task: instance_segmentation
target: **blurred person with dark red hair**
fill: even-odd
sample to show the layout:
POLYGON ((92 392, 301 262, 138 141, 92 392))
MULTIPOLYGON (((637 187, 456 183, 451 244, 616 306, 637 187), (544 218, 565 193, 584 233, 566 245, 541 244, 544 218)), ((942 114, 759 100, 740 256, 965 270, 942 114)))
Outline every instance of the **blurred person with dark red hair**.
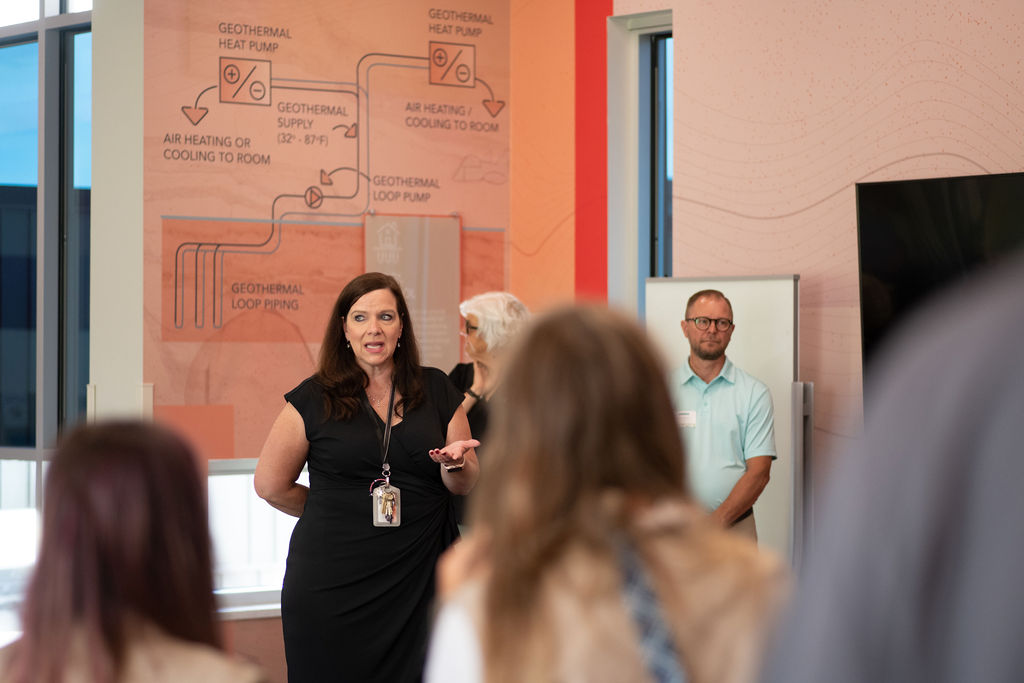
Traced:
POLYGON ((266 680, 254 665, 232 659, 222 651, 216 615, 205 488, 194 453, 178 435, 148 422, 120 421, 78 427, 62 439, 47 473, 39 558, 22 609, 23 636, 0 652, 0 683, 61 683, 65 682, 120 683, 173 681, 254 682, 266 680))

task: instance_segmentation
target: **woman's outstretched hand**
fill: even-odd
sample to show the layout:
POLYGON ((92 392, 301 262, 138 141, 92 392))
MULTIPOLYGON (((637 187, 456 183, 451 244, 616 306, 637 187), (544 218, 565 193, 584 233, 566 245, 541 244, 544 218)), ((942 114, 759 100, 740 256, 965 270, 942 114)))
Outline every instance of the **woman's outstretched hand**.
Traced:
POLYGON ((480 445, 479 441, 475 439, 453 441, 440 449, 431 449, 428 453, 431 459, 440 464, 449 467, 456 467, 465 463, 465 451, 476 447, 480 445))

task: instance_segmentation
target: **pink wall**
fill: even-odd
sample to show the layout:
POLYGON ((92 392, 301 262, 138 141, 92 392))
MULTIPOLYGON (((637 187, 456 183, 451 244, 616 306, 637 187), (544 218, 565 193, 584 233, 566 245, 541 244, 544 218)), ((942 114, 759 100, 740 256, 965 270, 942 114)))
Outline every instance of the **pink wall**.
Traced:
POLYGON ((662 9, 673 9, 675 133, 673 202, 674 276, 798 273, 801 278, 800 379, 815 382, 815 448, 819 472, 827 467, 827 458, 863 428, 855 185, 859 182, 1024 170, 1024 4, 1018 0, 994 0, 968 3, 945 0, 909 0, 905 2, 790 0, 768 3, 747 1, 615 0, 615 15, 662 9))

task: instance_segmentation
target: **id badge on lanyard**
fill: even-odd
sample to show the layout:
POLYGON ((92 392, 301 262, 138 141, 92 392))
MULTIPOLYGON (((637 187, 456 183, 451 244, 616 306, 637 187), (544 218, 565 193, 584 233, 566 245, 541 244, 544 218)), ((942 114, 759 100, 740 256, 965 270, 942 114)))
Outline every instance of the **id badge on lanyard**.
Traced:
POLYGON ((372 408, 367 400, 363 402, 369 417, 373 423, 380 447, 382 459, 382 469, 381 478, 375 479, 370 486, 372 524, 376 527, 398 527, 401 522, 401 490, 396 486, 390 484, 390 466, 387 460, 391 433, 395 387, 392 381, 384 432, 382 437, 379 427, 374 419, 372 408))

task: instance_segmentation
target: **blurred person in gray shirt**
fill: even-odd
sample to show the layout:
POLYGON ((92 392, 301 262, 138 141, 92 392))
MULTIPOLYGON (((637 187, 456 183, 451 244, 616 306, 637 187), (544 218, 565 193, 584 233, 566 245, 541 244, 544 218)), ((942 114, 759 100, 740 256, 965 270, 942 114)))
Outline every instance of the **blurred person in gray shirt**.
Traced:
POLYGON ((768 683, 914 681, 1019 681, 1024 673, 1024 592, 1021 587, 1024 547, 1018 532, 1024 524, 1024 433, 1024 258, 1019 257, 943 294, 905 324, 868 372, 864 437, 831 470, 792 609, 763 677, 768 683))

